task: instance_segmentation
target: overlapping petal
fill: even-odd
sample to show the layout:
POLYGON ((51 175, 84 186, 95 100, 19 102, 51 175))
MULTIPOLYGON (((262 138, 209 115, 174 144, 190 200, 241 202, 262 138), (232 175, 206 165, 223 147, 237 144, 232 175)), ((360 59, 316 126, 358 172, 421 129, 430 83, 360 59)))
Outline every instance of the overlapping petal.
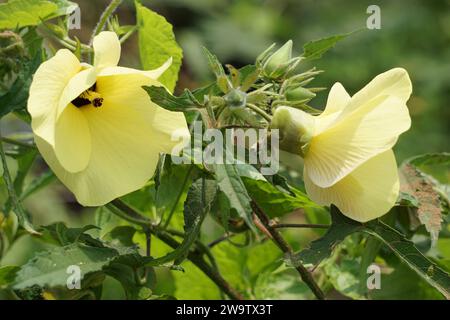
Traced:
POLYGON ((57 52, 55 56, 43 63, 37 70, 34 76, 30 89, 28 104, 28 110, 32 118, 32 128, 34 133, 46 141, 54 147, 56 116, 60 99, 67 85, 70 81, 82 68, 76 56, 66 49, 62 49, 57 52))
POLYGON ((331 88, 328 96, 327 103, 325 109, 323 113, 318 116, 321 117, 327 116, 343 110, 351 100, 350 96, 340 82, 336 82, 331 88))
MULTIPOLYGON (((344 107, 338 112, 329 112, 323 116, 316 117, 316 128, 315 135, 311 141, 309 151, 305 158, 305 164, 308 175, 315 184, 323 188, 331 186, 351 172, 363 163, 376 155, 389 149, 395 144, 399 135, 409 129, 411 122, 406 102, 411 92, 411 83, 405 70, 397 68, 384 73, 378 76, 364 88, 349 100, 341 89, 332 90, 333 97, 341 96, 341 99, 334 99, 340 106, 344 105, 341 101, 348 100, 344 107)), ((334 105, 330 104, 330 111, 339 110, 334 105)), ((332 103, 331 99, 331 95, 328 103, 332 103)))
POLYGON ((55 142, 54 149, 56 157, 64 169, 72 173, 84 170, 87 166, 90 160, 92 146, 90 129, 87 120, 83 111, 71 104, 70 104, 61 114, 56 124, 55 133, 55 142))
POLYGON ((100 33, 95 37, 93 41, 94 55, 94 65, 97 69, 101 69, 107 67, 112 67, 117 66, 120 59, 121 49, 120 42, 115 32, 105 31, 100 33))
POLYGON ((316 185, 310 178, 306 169, 304 171, 304 178, 306 190, 312 200, 321 205, 326 205, 335 204, 343 214, 356 221, 365 222, 380 217, 389 211, 394 205, 397 199, 399 188, 399 181, 395 157, 391 149, 374 157, 363 164, 335 184, 327 188, 322 188, 316 185))

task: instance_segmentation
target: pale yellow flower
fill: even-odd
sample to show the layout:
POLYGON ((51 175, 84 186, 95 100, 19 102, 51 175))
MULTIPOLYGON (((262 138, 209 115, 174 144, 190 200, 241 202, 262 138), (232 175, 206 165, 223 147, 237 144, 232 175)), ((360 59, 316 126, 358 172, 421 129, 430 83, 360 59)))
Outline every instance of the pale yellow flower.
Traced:
POLYGON ((302 155, 304 159, 304 179, 306 190, 311 199, 321 205, 335 204, 346 216, 358 221, 363 222, 382 216, 394 206, 399 193, 399 181, 395 157, 392 149, 400 134, 409 129, 411 122, 406 103, 412 91, 412 87, 408 74, 404 69, 396 68, 379 75, 351 98, 341 84, 337 83, 331 88, 325 110, 320 116, 312 116, 300 110, 288 107, 280 107, 275 111, 272 127, 281 129, 281 138, 280 145, 292 152, 302 155))
POLYGON ((156 80, 170 65, 170 60, 158 69, 150 71, 143 71, 117 66, 120 58, 121 46, 116 34, 112 32, 102 32, 93 40, 94 58, 94 66, 79 62, 75 55, 66 49, 59 50, 56 55, 41 65, 36 72, 31 85, 28 103, 28 110, 32 117, 32 128, 37 146, 44 159, 62 182, 73 192, 80 203, 87 206, 102 205, 116 198, 141 188, 154 174, 160 153, 171 153, 172 149, 178 142, 171 139, 172 133, 177 130, 180 137, 189 135, 185 119, 182 113, 168 111, 151 102, 147 93, 142 89, 142 85, 162 85, 156 80))

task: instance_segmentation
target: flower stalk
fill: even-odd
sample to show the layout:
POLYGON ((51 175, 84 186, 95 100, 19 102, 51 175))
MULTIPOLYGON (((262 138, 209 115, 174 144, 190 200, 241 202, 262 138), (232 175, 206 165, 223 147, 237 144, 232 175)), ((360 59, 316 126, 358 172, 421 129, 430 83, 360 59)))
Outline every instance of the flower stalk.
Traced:
MULTIPOLYGON (((254 201, 252 201, 252 207, 254 212, 258 218, 264 226, 270 235, 273 242, 279 247, 281 251, 288 256, 291 256, 293 253, 291 246, 287 243, 279 232, 272 225, 270 219, 254 201)), ((302 264, 298 263, 295 267, 299 274, 301 278, 308 286, 316 297, 317 299, 321 300, 325 300, 325 295, 318 285, 315 281, 311 274, 302 264)))

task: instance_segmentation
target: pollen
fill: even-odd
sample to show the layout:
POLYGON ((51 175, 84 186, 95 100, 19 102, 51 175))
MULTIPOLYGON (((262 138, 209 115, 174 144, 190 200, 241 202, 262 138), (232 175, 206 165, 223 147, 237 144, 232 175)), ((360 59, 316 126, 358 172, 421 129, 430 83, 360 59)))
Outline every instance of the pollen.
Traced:
POLYGON ((75 98, 71 103, 78 108, 91 105, 96 108, 101 107, 103 103, 103 99, 100 93, 96 92, 96 84, 95 84, 87 90, 82 93, 76 98, 75 98))

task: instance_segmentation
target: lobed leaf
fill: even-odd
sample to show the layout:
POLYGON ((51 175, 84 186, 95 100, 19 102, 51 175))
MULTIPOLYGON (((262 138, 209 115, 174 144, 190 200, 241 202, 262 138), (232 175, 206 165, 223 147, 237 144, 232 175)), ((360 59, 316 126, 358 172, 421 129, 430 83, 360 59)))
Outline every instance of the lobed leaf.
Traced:
POLYGON ((145 7, 136 0, 135 3, 137 17, 139 49, 141 62, 144 69, 155 69, 159 67, 170 58, 172 58, 172 65, 157 79, 172 93, 177 82, 183 54, 182 50, 177 43, 172 29, 172 25, 162 16, 145 7))

